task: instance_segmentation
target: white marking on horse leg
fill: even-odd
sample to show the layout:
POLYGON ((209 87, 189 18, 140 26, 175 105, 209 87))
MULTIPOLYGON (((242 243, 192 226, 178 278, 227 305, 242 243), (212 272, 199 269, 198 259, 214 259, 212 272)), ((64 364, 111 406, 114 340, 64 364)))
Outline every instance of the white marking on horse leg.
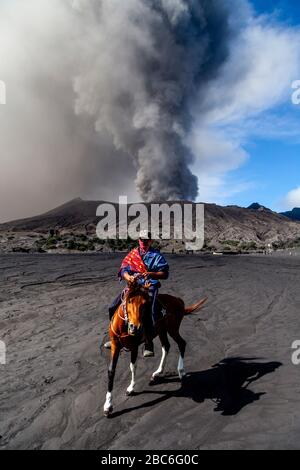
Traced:
POLYGON ((108 413, 112 411, 113 407, 112 406, 112 394, 111 392, 107 392, 106 396, 106 400, 104 406, 104 413, 108 413))
POLYGON ((179 378, 181 379, 186 375, 184 367, 184 360, 182 356, 180 354, 178 364, 178 370, 179 378))
POLYGON ((132 376, 132 379, 130 384, 128 388, 127 389, 127 394, 131 394, 134 390, 135 384, 135 379, 137 364, 130 363, 130 368, 132 376))
POLYGON ((163 373, 166 363, 167 358, 167 354, 168 354, 165 348, 163 346, 162 349, 162 355, 160 364, 157 370, 152 374, 152 378, 154 378, 158 376, 163 373))

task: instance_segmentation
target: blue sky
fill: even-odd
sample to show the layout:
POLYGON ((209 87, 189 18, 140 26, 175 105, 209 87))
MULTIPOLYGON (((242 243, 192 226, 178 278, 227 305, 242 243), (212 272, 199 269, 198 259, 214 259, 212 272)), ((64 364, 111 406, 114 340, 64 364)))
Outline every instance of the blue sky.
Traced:
MULTIPOLYGON (((260 133, 258 129, 254 129, 252 135, 249 133, 245 139, 243 146, 248 155, 247 161, 237 169, 229 173, 226 177, 228 182, 232 181, 233 186, 237 182, 245 185, 245 190, 235 193, 224 198, 224 203, 246 206, 252 202, 256 201, 275 210, 284 210, 290 208, 300 200, 300 191, 298 190, 296 199, 287 197, 290 191, 297 190, 300 186, 300 106, 292 105, 290 96, 293 92, 288 90, 284 101, 270 110, 265 111, 260 115, 259 123, 267 120, 271 114, 277 116, 278 120, 282 120, 282 125, 285 129, 278 130, 278 136, 275 127, 273 132, 260 133)), ((275 14, 274 21, 281 23, 285 27, 300 26, 300 2, 296 0, 251 0, 257 14, 275 14)), ((300 79, 300 70, 295 79, 300 79)))
POLYGON ((300 20, 300 3, 296 0, 251 0, 251 2, 258 13, 272 13, 276 12, 280 20, 286 21, 290 24, 299 24, 300 20))

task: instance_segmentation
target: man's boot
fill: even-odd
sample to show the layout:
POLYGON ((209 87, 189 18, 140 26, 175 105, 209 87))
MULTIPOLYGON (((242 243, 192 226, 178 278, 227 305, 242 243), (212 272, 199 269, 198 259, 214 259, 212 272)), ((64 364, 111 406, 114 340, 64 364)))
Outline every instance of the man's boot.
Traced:
POLYGON ((147 320, 146 320, 144 325, 145 331, 144 336, 145 334, 145 347, 143 356, 147 358, 148 357, 153 357, 154 355, 154 346, 153 342, 154 332, 154 326, 152 322, 152 317, 149 315, 147 315, 147 320))
POLYGON ((150 357, 154 357, 154 345, 152 339, 147 338, 145 341, 145 347, 143 355, 146 358, 150 357))

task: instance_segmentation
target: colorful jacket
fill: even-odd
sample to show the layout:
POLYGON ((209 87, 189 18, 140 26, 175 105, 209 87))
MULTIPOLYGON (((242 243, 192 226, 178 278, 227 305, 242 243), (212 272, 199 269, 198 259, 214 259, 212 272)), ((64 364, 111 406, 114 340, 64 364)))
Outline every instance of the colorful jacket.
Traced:
MULTIPOLYGON (((119 273, 119 278, 123 280, 124 273, 127 272, 131 275, 138 273, 153 272, 164 272, 169 273, 169 266, 163 255, 157 249, 151 248, 143 255, 141 255, 139 248, 135 248, 126 256, 122 263, 119 273)), ((149 279, 149 281, 153 287, 160 287, 160 282, 156 280, 149 279)), ((139 279, 138 282, 142 285, 146 282, 144 279, 139 279)))

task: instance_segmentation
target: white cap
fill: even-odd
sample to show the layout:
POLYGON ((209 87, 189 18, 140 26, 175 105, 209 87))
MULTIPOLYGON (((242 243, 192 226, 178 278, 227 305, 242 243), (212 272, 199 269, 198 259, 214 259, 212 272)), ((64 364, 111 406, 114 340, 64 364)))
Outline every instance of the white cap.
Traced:
POLYGON ((145 230, 141 230, 139 236, 140 239, 151 239, 151 233, 149 231, 145 230))

